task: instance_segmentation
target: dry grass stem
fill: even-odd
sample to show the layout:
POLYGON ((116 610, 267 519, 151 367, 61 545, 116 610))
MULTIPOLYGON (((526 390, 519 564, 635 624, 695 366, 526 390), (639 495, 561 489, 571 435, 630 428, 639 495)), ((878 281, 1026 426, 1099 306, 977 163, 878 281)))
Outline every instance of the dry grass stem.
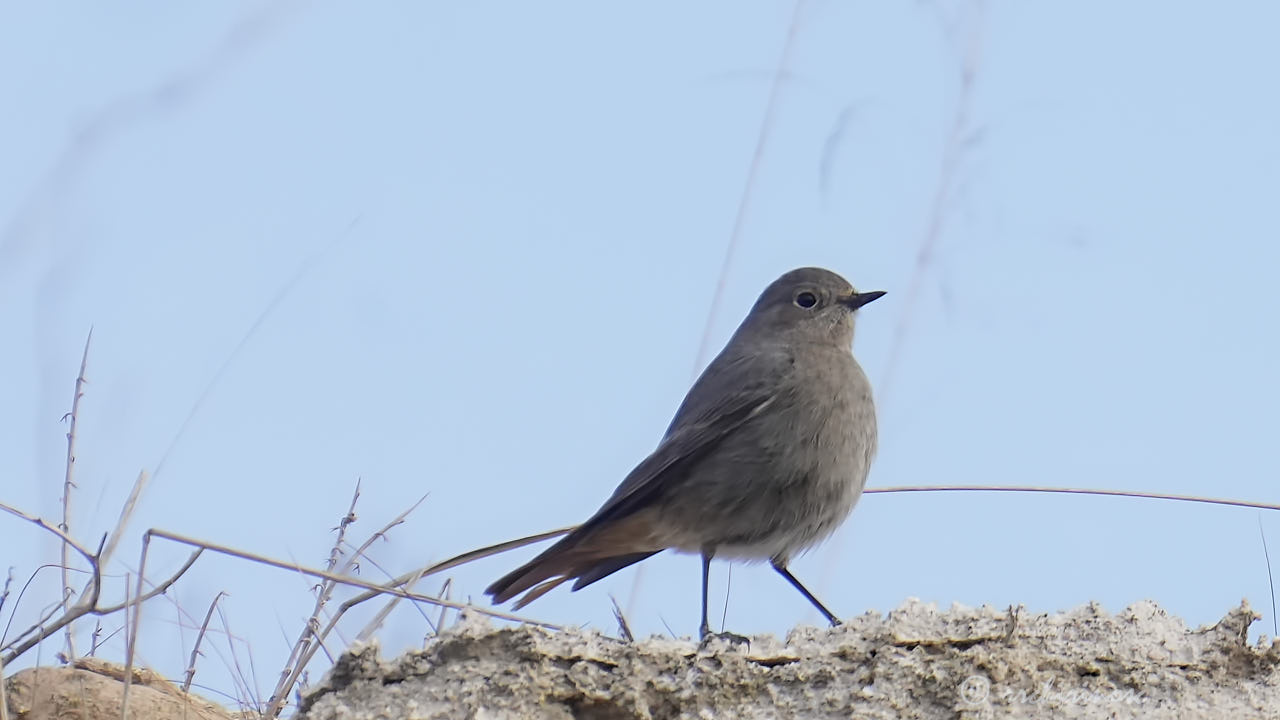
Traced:
MULTIPOLYGON (((69 535, 70 529, 71 501, 72 490, 76 487, 74 480, 75 444, 80 401, 83 396, 88 353, 92 336, 92 329, 90 329, 85 345, 78 375, 75 383, 72 406, 69 416, 63 492, 61 500, 62 514, 62 521, 59 526, 64 535, 69 535)), ((69 572, 70 567, 69 546, 63 542, 60 546, 61 576, 63 597, 61 606, 63 610, 67 609, 74 592, 70 585, 69 572)), ((65 630, 65 654, 67 662, 71 662, 76 657, 73 623, 67 623, 65 630)))
POLYGON ((919 300, 926 275, 934 263, 957 186, 960 167, 978 135, 971 120, 971 108, 981 67, 985 6, 982 0, 973 0, 971 13, 965 14, 948 24, 944 18, 944 31, 955 40, 959 34, 959 91, 949 125, 938 174, 935 182, 927 227, 917 246, 914 266, 908 287, 902 298, 902 310, 891 339, 885 373, 878 391, 880 402, 887 405, 919 300))
MULTIPOLYGON (((530 545, 538 542, 559 537, 569 533, 579 526, 574 525, 561 528, 469 551, 429 566, 422 570, 422 576, 431 575, 478 560, 530 545)), ((402 575, 402 578, 410 578, 411 574, 402 575)))
MULTIPOLYGON (((128 720, 128 705, 133 674, 133 663, 138 629, 139 607, 126 607, 125 616, 125 627, 130 629, 125 633, 126 660, 121 699, 121 720, 128 720), (131 614, 133 619, 131 624, 130 619, 131 614)), ((145 569, 141 564, 138 571, 138 587, 140 592, 145 569)), ((128 580, 126 576, 126 604, 129 599, 128 580)))
POLYGON ((103 565, 108 563, 119 543, 143 492, 149 481, 150 477, 146 471, 140 471, 122 508, 115 526, 108 537, 101 561, 103 565))
POLYGON ((609 595, 612 605, 614 617, 617 623, 620 635, 622 639, 628 642, 634 642, 634 636, 625 617, 624 613, 617 600, 612 594, 609 595))
POLYGON ((733 567, 732 563, 727 564, 726 579, 726 587, 720 627, 722 633, 727 623, 727 614, 731 593, 732 573, 733 567))
POLYGON ((5 667, 3 661, 0 661, 0 720, 8 720, 9 717, 4 668, 5 667))
POLYGON ((1230 499, 1186 495, 1118 490, 1032 486, 999 486, 955 485, 953 486, 899 486, 879 488, 868 488, 863 491, 867 494, 885 493, 938 492, 1017 492, 1075 494, 1164 500, 1210 504, 1268 510, 1280 510, 1280 504, 1276 504, 1230 499))
POLYGON ((216 611, 223 629, 231 659, 234 672, 232 676, 237 685, 237 692, 240 704, 245 708, 252 708, 254 712, 260 712, 262 706, 255 691, 256 683, 250 683, 250 677, 254 675, 252 667, 252 652, 249 653, 250 674, 247 676, 240 662, 239 654, 236 650, 235 642, 237 638, 232 631, 222 606, 218 604, 216 611))
MULTIPOLYGON (((210 626, 211 620, 208 614, 202 619, 195 617, 170 595, 166 594, 161 596, 171 604, 177 616, 175 623, 180 629, 198 629, 201 633, 209 635, 216 635, 222 631, 210 626)), ((230 670, 233 665, 218 643, 210 642, 202 644, 200 655, 207 658, 209 649, 221 661, 224 667, 230 670)), ((235 701, 240 699, 218 689, 196 684, 193 679, 191 688, 205 689, 235 701)), ((217 594, 229 597, 229 593, 221 592, 217 594)), ((201 642, 197 637, 197 645, 201 642)), ((289 638, 285 637, 286 643, 289 638)))
MULTIPOLYGON (((8 638, 8 634, 16 615, 16 609, 11 613, 3 631, 0 635, 0 651, 5 651, 19 644, 31 634, 39 631, 43 625, 61 610, 61 602, 56 602, 45 607, 34 623, 10 641, 8 638)), ((15 601, 19 606, 25 594, 40 572, 44 570, 58 567, 55 565, 47 564, 39 567, 28 577, 15 601)), ((7 661, 11 662, 16 658, 10 657, 7 661)))
MULTIPOLYGON (((404 583, 399 579, 393 584, 381 585, 355 577, 338 575, 321 570, 279 560, 265 556, 189 537, 159 529, 147 530, 146 535, 184 544, 282 569, 301 573, 322 579, 331 579, 338 583, 364 589, 370 591, 343 603, 340 607, 344 610, 368 599, 382 595, 395 595, 411 600, 458 610, 466 610, 496 618, 558 630, 560 626, 509 613, 492 610, 462 603, 445 601, 436 597, 403 591, 397 586, 404 583)), ((444 568, 433 566, 422 572, 424 577, 456 565, 451 564, 444 568)))
POLYGON ((803 13, 804 0, 796 0, 793 7, 784 42, 778 61, 775 67, 749 166, 720 269, 715 290, 691 373, 694 378, 709 356, 712 331, 722 301, 727 280, 745 225, 753 198, 759 172, 781 99, 783 86, 789 72, 790 60, 795 47, 803 13))
POLYGON ((1264 559, 1267 570, 1272 608, 1273 624, 1273 636, 1280 636, 1280 621, 1276 616, 1276 595, 1270 559, 1265 534, 1260 514, 1258 520, 1258 524, 1264 555, 1264 559))
MULTIPOLYGON (((8 709, 7 698, 5 694, 4 669, 4 663, 2 658, 0 658, 0 720, 8 720, 8 709)), ((0 611, 2 611, 10 592, 10 588, 13 580, 13 568, 10 568, 7 574, 6 580, 0 593, 0 611)))
MULTIPOLYGON (((357 634, 355 640, 359 642, 367 641, 385 623, 386 619, 403 598, 399 597, 391 597, 374 615, 357 634)), ((419 606, 415 605, 426 622, 434 630, 435 626, 427 615, 419 606)), ((399 586, 406 590, 412 590, 417 580, 399 586)))
MULTIPOLYGON (((137 575, 136 590, 133 596, 137 600, 130 600, 127 595, 123 606, 114 609, 124 609, 126 613, 126 626, 125 643, 126 649, 125 672, 126 676, 122 691, 122 717, 127 717, 130 682, 138 637, 142 604, 151 598, 163 593, 192 566, 202 553, 202 549, 197 549, 179 569, 164 582, 147 592, 142 592, 145 581, 145 566, 150 536, 144 533, 137 575)), ((143 479, 140 475, 139 482, 134 484, 136 490, 143 479)))
MULTIPOLYGON (((441 607, 439 616, 436 622, 432 628, 437 635, 444 631, 446 623, 448 607, 441 607)), ((447 578, 442 585, 440 591, 436 594, 447 599, 451 599, 452 582, 452 578, 447 578)))
MULTIPOLYGON (((421 578, 448 570, 477 560, 548 539, 559 537, 573 530, 577 526, 570 526, 515 540, 488 546, 459 555, 423 568, 406 573, 383 585, 370 585, 371 589, 343 603, 340 607, 339 616, 348 609, 383 594, 389 588, 397 588, 417 582, 421 578)), ((437 603, 443 610, 469 608, 476 611, 500 617, 504 614, 447 601, 437 603)), ((506 618, 538 625, 543 624, 521 618, 506 618)))
MULTIPOLYGON (((14 639, 0 648, 0 662, 8 664, 33 647, 38 647, 41 641, 63 629, 66 625, 78 618, 95 610, 99 599, 101 590, 101 573, 95 554, 81 550, 76 546, 88 559, 91 567, 91 577, 80 595, 80 599, 50 625, 44 625, 51 615, 45 616, 14 639)), ((39 519, 38 525, 57 532, 55 528, 39 519)), ((55 613, 62 608, 60 603, 52 607, 55 613)))

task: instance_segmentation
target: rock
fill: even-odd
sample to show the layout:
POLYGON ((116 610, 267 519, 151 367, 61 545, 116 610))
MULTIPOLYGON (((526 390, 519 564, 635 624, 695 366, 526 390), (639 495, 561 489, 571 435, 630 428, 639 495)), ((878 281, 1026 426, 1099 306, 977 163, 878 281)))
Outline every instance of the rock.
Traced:
MULTIPOLYGON (((72 666, 55 668, 41 667, 23 670, 4 681, 10 717, 19 720, 120 720, 125 671, 123 666, 93 658, 81 658, 72 666)), ((129 692, 129 720, 230 720, 236 716, 198 696, 183 693, 176 687, 149 671, 135 669, 129 692)))
POLYGON ((480 720, 519 718, 606 720, 661 718, 948 718, 1044 717, 1065 718, 1280 718, 1280 644, 1263 638, 1257 645, 1247 645, 1247 628, 1258 616, 1245 604, 1213 626, 1192 631, 1151 602, 1138 603, 1113 616, 1095 604, 1053 615, 956 606, 945 612, 913 600, 884 617, 870 612, 834 629, 798 628, 781 641, 769 635, 752 638, 749 647, 718 641, 701 650, 695 641, 657 637, 628 643, 591 631, 569 630, 554 632, 528 626, 495 628, 475 613, 423 649, 385 662, 371 644, 342 656, 322 684, 306 694, 300 716, 309 720, 372 720, 378 718, 473 718, 480 720))

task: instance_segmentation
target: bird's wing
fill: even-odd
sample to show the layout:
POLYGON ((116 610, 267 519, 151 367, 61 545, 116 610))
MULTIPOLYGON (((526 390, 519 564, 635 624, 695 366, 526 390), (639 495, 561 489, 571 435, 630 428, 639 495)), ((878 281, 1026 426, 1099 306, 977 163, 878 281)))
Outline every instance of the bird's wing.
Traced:
POLYGON ((695 472, 700 461, 739 429, 779 400, 779 388, 785 388, 792 363, 790 354, 782 349, 769 349, 749 355, 719 355, 690 390, 658 448, 640 463, 623 481, 608 500, 591 518, 532 560, 491 584, 485 591, 499 604, 523 592, 528 593, 517 603, 518 608, 569 579, 578 578, 575 590, 665 548, 653 546, 649 531, 656 515, 661 511, 654 500, 695 472))
POLYGON ((628 475, 605 503, 575 534, 584 534, 604 522, 621 518, 644 506, 647 500, 681 477, 704 456, 751 419, 764 412, 777 400, 783 377, 790 371, 791 354, 781 349, 743 356, 716 358, 690 390, 659 446, 628 475))

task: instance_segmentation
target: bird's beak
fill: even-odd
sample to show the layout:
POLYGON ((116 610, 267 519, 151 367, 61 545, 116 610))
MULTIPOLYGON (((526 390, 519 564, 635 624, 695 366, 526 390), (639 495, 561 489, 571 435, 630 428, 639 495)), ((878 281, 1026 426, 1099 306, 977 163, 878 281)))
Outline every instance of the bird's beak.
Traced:
POLYGON ((885 295, 885 291, 870 291, 872 292, 857 293, 855 292, 840 298, 840 302, 846 306, 851 310, 855 310, 885 295))

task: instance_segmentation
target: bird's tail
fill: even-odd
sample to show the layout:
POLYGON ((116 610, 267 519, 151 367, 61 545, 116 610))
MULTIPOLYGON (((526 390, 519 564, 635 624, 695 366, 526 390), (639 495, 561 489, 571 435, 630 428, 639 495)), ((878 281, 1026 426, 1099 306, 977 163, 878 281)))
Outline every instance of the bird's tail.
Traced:
POLYGON ((513 607, 519 609, 568 580, 576 580, 573 589, 577 590, 661 551, 662 547, 654 547, 652 542, 642 541, 635 525, 624 520, 601 527, 580 527, 525 564, 492 583, 484 592, 492 597, 495 604, 501 604, 525 592, 513 607))

